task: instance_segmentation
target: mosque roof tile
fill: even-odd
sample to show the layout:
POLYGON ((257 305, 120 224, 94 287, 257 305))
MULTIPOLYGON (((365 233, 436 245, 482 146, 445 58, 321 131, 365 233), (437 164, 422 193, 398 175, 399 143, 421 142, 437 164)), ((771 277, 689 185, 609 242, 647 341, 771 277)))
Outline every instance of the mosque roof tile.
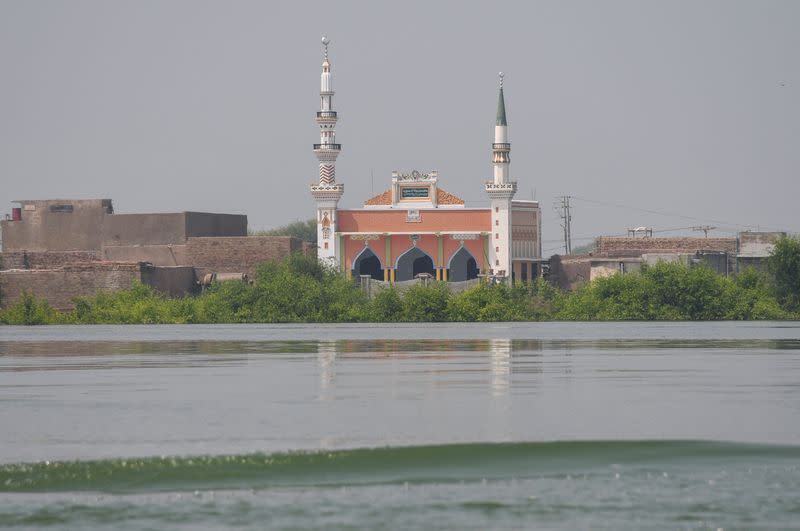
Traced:
POLYGON ((392 199, 391 190, 386 190, 386 191, 371 198, 367 200, 364 204, 367 205, 392 205, 392 199))
POLYGON ((440 204, 455 205, 453 204, 464 205, 464 200, 452 194, 441 189, 437 189, 437 203, 440 204))

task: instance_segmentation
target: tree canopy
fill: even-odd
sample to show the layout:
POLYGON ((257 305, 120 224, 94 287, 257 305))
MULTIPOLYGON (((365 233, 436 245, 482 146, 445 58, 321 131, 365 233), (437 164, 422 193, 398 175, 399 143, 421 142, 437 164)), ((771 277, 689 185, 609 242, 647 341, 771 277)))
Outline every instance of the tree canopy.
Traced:
POLYGON ((317 244, 317 224, 314 218, 302 221, 300 220, 273 229, 253 231, 251 235, 262 236, 291 236, 307 242, 317 244))
POLYGON ((768 260, 768 268, 773 280, 777 298, 787 310, 794 311, 800 310, 800 237, 784 237, 777 242, 768 260))

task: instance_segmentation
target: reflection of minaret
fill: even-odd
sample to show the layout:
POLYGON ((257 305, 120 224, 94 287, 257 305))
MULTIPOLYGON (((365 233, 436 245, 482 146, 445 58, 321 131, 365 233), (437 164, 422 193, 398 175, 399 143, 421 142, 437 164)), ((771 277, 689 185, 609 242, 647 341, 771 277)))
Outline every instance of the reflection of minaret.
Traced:
POLYGON ((486 436, 492 440, 499 441, 505 441, 512 440, 516 427, 512 421, 512 399, 510 395, 511 379, 511 364, 512 342, 509 338, 489 339, 489 346, 491 377, 491 398, 488 402, 487 407, 488 417, 486 427, 486 436))
POLYGON ((512 343, 511 339, 490 339, 491 368, 492 376, 492 394, 495 396, 507 395, 510 385, 511 361, 512 343))
POLYGON ((335 163, 342 146, 336 143, 335 128, 338 118, 337 113, 333 109, 333 89, 331 67, 328 55, 328 47, 330 40, 323 36, 324 58, 322 65, 320 96, 320 110, 316 114, 316 122, 320 129, 320 144, 314 144, 314 151, 319 163, 319 178, 317 183, 311 185, 311 192, 317 204, 318 252, 318 258, 336 264, 339 256, 336 231, 336 213, 338 202, 343 194, 344 188, 342 184, 336 184, 335 163))
POLYGON ((318 343, 318 361, 320 372, 320 391, 319 398, 322 400, 329 400, 328 391, 333 387, 335 378, 335 365, 338 350, 336 340, 320 340, 318 343))
POLYGON ((501 71, 496 121, 494 132, 494 141, 492 147, 493 179, 485 183, 485 189, 491 201, 492 228, 495 234, 490 240, 490 266, 493 270, 495 276, 506 277, 511 276, 511 201, 517 189, 517 181, 510 181, 510 148, 504 98, 503 83, 504 75, 501 71))

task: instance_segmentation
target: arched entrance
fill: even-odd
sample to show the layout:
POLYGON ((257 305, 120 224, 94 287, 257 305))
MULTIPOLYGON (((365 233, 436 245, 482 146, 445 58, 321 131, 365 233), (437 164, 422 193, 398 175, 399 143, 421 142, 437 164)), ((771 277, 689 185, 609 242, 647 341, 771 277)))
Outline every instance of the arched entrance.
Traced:
POLYGON ((363 275, 369 275, 372 279, 381 281, 384 280, 384 275, 380 260, 369 247, 365 247, 356 258, 353 263, 353 276, 357 278, 363 275))
POLYGON ((476 260, 463 245, 458 251, 451 256, 448 267, 448 280, 456 282, 469 280, 478 278, 479 271, 476 260))
POLYGON ((398 257, 395 275, 395 281, 402 281, 411 280, 421 273, 427 273, 435 277, 433 258, 417 247, 413 247, 398 257))

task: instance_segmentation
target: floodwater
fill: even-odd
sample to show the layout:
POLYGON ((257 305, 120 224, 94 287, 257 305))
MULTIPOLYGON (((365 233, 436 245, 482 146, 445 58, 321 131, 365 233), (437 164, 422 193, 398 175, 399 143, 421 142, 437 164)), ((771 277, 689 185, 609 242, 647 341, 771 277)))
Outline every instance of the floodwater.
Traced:
POLYGON ((800 323, 534 323, 512 324, 142 326, 0 327, 0 527, 68 529, 370 528, 547 529, 709 529, 800 528, 800 323))

